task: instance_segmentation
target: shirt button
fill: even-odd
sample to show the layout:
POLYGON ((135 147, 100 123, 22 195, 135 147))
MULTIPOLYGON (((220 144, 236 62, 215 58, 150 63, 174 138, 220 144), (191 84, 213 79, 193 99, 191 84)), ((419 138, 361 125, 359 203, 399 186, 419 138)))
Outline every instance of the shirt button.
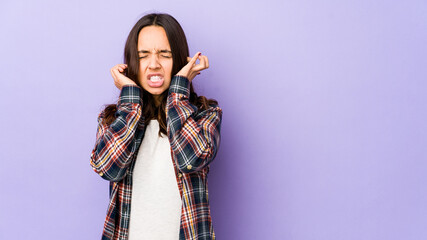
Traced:
POLYGON ((103 176, 103 173, 101 172, 98 174, 101 176, 103 176))
POLYGON ((179 172, 178 177, 182 177, 182 174, 180 173, 179 172))
POLYGON ((193 169, 192 168, 192 165, 188 165, 187 168, 189 170, 193 169))

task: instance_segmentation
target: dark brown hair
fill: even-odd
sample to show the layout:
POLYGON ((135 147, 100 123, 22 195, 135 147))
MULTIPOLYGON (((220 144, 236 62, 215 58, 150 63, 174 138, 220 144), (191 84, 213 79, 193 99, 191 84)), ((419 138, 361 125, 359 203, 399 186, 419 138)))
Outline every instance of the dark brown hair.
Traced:
MULTIPOLYGON (((163 133, 167 136, 166 119, 166 103, 169 89, 165 90, 160 96, 161 104, 156 108, 153 96, 142 87, 138 80, 139 65, 138 50, 138 38, 140 30, 147 26, 161 26, 165 31, 171 48, 172 54, 173 64, 171 76, 175 75, 188 63, 187 58, 189 55, 189 50, 185 34, 182 28, 175 18, 168 14, 162 13, 151 13, 144 16, 134 25, 129 34, 125 45, 124 54, 124 63, 128 65, 126 76, 135 82, 142 90, 143 103, 142 110, 142 116, 145 122, 145 126, 153 119, 157 119, 160 127, 159 136, 163 133)), ((208 99, 203 96, 198 96, 194 90, 192 82, 190 85, 190 93, 189 102, 196 106, 200 112, 209 108, 210 104, 218 105, 217 101, 213 99, 208 99)), ((117 108, 117 104, 108 104, 104 110, 104 123, 110 125, 116 119, 115 115, 117 108)))

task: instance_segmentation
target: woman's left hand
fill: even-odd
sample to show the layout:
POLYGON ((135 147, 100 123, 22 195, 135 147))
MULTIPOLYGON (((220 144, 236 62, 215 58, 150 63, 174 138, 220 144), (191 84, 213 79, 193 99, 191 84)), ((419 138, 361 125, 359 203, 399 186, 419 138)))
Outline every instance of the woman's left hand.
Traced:
POLYGON ((193 58, 187 57, 188 63, 175 75, 178 75, 186 77, 191 82, 194 77, 199 74, 200 74, 200 70, 201 71, 208 68, 209 64, 207 56, 201 55, 200 51, 193 56, 193 58), (200 60, 199 64, 195 64, 197 59, 199 59, 200 60))

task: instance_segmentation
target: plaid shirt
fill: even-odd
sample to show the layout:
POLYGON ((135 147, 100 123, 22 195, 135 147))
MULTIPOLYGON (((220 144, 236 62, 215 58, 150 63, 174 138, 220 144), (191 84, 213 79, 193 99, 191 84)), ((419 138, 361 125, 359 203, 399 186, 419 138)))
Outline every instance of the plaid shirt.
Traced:
MULTIPOLYGON (((182 201, 181 218, 179 239, 216 239, 211 219, 208 197, 208 188, 207 175, 209 171, 209 165, 215 157, 220 144, 220 129, 222 118, 222 109, 215 105, 210 106, 207 110, 199 111, 197 107, 189 102, 190 90, 190 82, 186 77, 175 75, 171 81, 167 100, 166 113, 167 131, 171 149, 171 154, 177 182, 182 201)), ((127 239, 130 216, 132 187, 132 174, 136 157, 144 135, 145 128, 142 113, 142 92, 139 86, 125 85, 121 91, 117 106, 116 119, 110 126, 102 124, 104 112, 100 113, 98 117, 98 127, 95 146, 91 154, 90 163, 94 171, 104 179, 109 181, 109 189, 110 199, 103 229, 102 239, 127 239)))

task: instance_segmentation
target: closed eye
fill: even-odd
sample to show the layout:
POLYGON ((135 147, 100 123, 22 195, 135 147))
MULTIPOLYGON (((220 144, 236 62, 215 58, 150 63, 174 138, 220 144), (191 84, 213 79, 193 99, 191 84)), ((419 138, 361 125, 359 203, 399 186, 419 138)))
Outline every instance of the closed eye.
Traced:
MULTIPOLYGON (((173 58, 170 56, 160 55, 163 57, 168 58, 173 58)), ((145 58, 148 56, 140 56, 139 59, 145 58)))

